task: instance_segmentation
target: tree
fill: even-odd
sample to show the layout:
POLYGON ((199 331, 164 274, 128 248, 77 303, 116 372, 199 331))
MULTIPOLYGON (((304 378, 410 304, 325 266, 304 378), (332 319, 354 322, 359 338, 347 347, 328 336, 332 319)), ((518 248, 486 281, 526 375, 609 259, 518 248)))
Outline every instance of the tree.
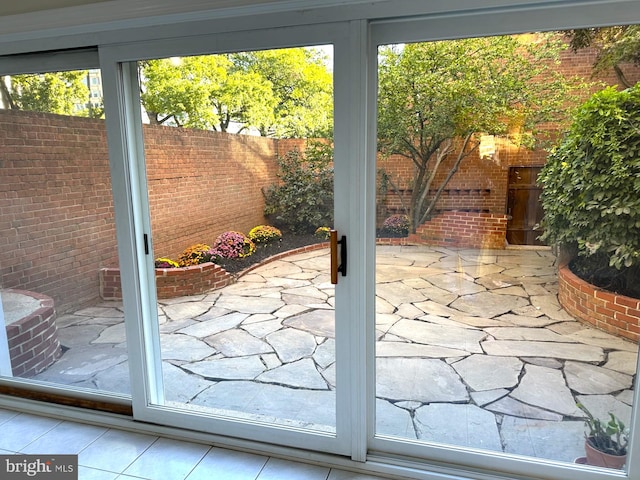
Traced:
POLYGON ((89 89, 86 84, 87 71, 68 71, 51 73, 15 75, 10 78, 11 87, 5 91, 4 95, 10 97, 6 101, 10 108, 42 112, 46 112, 63 115, 88 116, 89 110, 86 105, 89 101, 89 89))
POLYGON ((332 136, 333 118, 333 99, 332 76, 327 69, 327 58, 319 50, 302 48, 283 49, 234 54, 233 61, 239 67, 258 74, 270 82, 276 103, 272 120, 265 119, 258 128, 263 136, 323 138, 332 136))
POLYGON ((232 122, 240 123, 242 129, 257 125, 263 117, 270 117, 274 102, 270 86, 267 81, 254 74, 242 72, 236 69, 228 55, 209 55, 178 58, 151 60, 142 63, 142 87, 141 100, 152 123, 161 124, 166 122, 181 126, 204 129, 211 129, 226 132, 232 122))
POLYGON ((571 30, 566 33, 571 47, 574 52, 584 48, 596 48, 597 54, 593 67, 595 75, 610 68, 614 70, 619 82, 626 88, 632 87, 632 83, 625 74, 621 64, 630 63, 636 66, 640 66, 640 26, 636 25, 618 26, 571 30))
POLYGON ((323 59, 318 53, 302 48, 153 60, 141 62, 142 93, 141 98, 152 123, 166 123, 189 127, 227 131, 234 125, 238 132, 254 126, 263 136, 292 137, 314 136, 330 132, 332 124, 332 81, 323 59))
MULTIPOLYGON (((594 260, 589 263, 592 271, 602 271, 602 267, 610 266, 618 270, 627 288, 635 288, 635 295, 640 294, 639 277, 640 273, 640 84, 619 93, 613 86, 595 94, 577 110, 568 134, 550 155, 538 179, 543 187, 541 199, 544 210, 544 238, 571 248, 576 247, 580 256, 594 260)), ((612 280, 619 276, 607 274, 612 280)))
POLYGON ((380 50, 378 106, 378 127, 379 149, 384 156, 400 155, 411 160, 414 167, 414 175, 410 182, 410 200, 407 207, 413 231, 433 215, 437 201, 463 160, 479 147, 478 134, 504 135, 521 145, 534 146, 536 126, 543 122, 559 120, 570 83, 552 69, 562 46, 552 35, 539 35, 533 38, 509 36, 456 40, 385 47, 380 50), (453 158, 453 167, 443 176, 438 173, 448 155, 453 158))

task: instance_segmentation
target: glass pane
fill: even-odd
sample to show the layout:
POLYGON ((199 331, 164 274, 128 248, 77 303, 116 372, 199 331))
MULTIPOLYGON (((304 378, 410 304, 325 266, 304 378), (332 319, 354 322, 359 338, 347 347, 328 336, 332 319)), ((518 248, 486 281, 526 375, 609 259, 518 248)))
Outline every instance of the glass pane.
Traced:
MULTIPOLYGON (((616 60, 625 77, 600 61, 599 53, 637 32, 637 26, 587 32, 538 34, 384 46, 379 48, 376 294, 376 435, 416 442, 445 444, 567 462, 585 463, 585 409, 605 424, 614 416, 628 426, 631 417, 640 319, 638 217, 640 168, 631 145, 637 144, 638 97, 638 87, 623 94, 623 80, 631 84, 640 79, 640 70, 623 57, 616 60), (550 155, 548 146, 563 145, 550 155), (591 97, 591 105, 576 109, 591 97), (609 84, 613 87, 593 98, 609 84), (576 49, 568 48, 573 37, 576 49)), ((623 454, 624 437, 614 453, 623 454)))
POLYGON ((122 304, 117 292, 108 290, 112 284, 106 269, 117 266, 117 249, 108 155, 98 69, 1 77, 2 103, 0 113, 0 227, 3 233, 0 254, 0 279, 3 327, 8 340, 0 344, 3 357, 2 374, 65 386, 79 387, 110 392, 130 393, 122 304))
POLYGON ((151 60, 139 63, 143 108, 150 123, 143 128, 157 289, 165 405, 215 415, 335 432, 334 292, 329 280, 329 258, 326 238, 333 219, 332 78, 328 64, 330 48, 298 48, 292 49, 151 60))

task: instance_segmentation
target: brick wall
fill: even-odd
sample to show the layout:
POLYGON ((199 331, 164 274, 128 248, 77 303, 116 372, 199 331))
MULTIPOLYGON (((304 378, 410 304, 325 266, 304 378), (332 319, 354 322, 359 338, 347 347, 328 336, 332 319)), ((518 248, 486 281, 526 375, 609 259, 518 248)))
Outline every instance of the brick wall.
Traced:
MULTIPOLYGON (((99 297, 99 268, 117 266, 116 238, 105 128, 101 120, 6 110, 0 110, 0 261, 0 288, 17 288, 46 294, 53 298, 59 314, 92 303, 99 297)), ((262 189, 276 180, 277 152, 303 142, 298 140, 278 141, 272 139, 166 127, 145 126, 144 133, 153 239, 155 255, 175 257, 192 243, 212 243, 218 234, 231 229, 246 232, 254 226, 264 222, 262 189)))
MULTIPOLYGON (((234 281, 233 277, 220 266, 212 263, 204 263, 204 264, 187 267, 167 269, 155 269, 157 294, 158 299, 164 299, 199 294, 226 286, 234 281)), ((120 272, 119 268, 102 268, 100 272, 100 297, 105 300, 122 300, 122 293, 120 272)))
POLYGON ((434 217, 417 228, 416 233, 409 236, 409 241, 447 247, 485 248, 494 249, 504 249, 507 221, 507 216, 503 214, 494 214, 459 211, 446 211, 434 217))
MULTIPOLYGON (((279 141, 265 138, 206 131, 157 126, 145 126, 144 133, 150 208, 155 256, 175 258, 187 247, 196 243, 211 244, 219 234, 229 230, 237 230, 246 234, 253 227, 264 222, 264 199, 261 190, 276 181, 278 145, 279 141)), ((285 142, 292 146, 303 142, 297 140, 285 142)))
POLYGON ((570 270, 566 263, 559 268, 559 279, 558 283, 559 289, 558 297, 561 304, 569 314, 578 319, 606 332, 626 338, 637 343, 640 338, 640 300, 612 293, 594 286, 581 279, 570 270))
POLYGON ((53 300, 48 296, 32 292, 19 290, 10 290, 14 293, 31 297, 39 301, 39 308, 31 312, 27 312, 24 317, 10 324, 6 328, 13 375, 19 377, 26 378, 31 377, 43 371, 61 356, 61 347, 57 336, 56 317, 53 300))
POLYGON ((59 313, 89 303, 97 297, 98 279, 98 267, 116 260, 116 240, 105 129, 102 121, 28 112, 0 110, 0 233, 0 287, 27 290, 52 296, 59 313))

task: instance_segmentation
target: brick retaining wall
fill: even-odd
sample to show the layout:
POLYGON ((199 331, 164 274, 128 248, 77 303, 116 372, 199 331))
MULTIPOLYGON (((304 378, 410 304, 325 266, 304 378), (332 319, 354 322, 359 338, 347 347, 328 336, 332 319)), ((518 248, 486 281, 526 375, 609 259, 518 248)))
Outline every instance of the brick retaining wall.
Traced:
POLYGON ((558 297, 560 303, 570 315, 599 329, 628 339, 637 343, 640 338, 640 300, 622 295, 618 295, 587 283, 572 272, 567 264, 563 264, 559 269, 558 275, 559 291, 558 297))
POLYGON ((48 296, 28 291, 12 289, 8 291, 22 295, 29 296, 39 301, 40 305, 35 311, 29 313, 22 318, 10 324, 6 328, 13 375, 24 378, 31 377, 43 371, 58 359, 62 353, 57 334, 56 317, 53 300, 48 296))
MULTIPOLYGON (((158 299, 163 299, 200 294, 226 286, 233 282, 234 278, 223 267, 210 262, 198 265, 185 267, 155 270, 157 295, 158 299)), ((120 272, 119 268, 101 268, 100 273, 100 297, 104 300, 122 300, 122 293, 120 272)))
POLYGON ((429 245, 452 247, 505 249, 505 244, 507 221, 507 215, 486 213, 455 211, 446 211, 434 217, 416 229, 416 234, 410 235, 409 240, 418 243, 425 243, 429 245))

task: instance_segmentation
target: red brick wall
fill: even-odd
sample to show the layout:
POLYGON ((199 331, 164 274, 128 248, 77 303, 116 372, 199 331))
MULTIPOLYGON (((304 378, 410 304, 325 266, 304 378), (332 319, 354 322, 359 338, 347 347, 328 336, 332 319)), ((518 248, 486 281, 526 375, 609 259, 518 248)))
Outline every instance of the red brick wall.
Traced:
POLYGON ((35 298, 40 301, 40 307, 33 312, 29 312, 22 318, 6 327, 8 343, 13 375, 24 378, 31 377, 44 370, 58 359, 62 353, 57 334, 56 317, 53 300, 48 296, 32 292, 19 290, 12 290, 13 292, 35 298))
POLYGON ((565 263, 559 269, 559 291, 558 296, 560 303, 570 315, 599 329, 628 339, 636 343, 640 338, 640 300, 620 295, 595 287, 576 276, 565 263))
MULTIPOLYGON (((462 161, 457 172, 444 190, 437 205, 437 211, 450 210, 469 210, 488 213, 503 213, 506 207, 508 167, 499 164, 487 159, 480 159, 478 153, 475 152, 462 161)), ((386 159, 378 158, 377 169, 384 169, 401 192, 406 206, 410 204, 409 180, 414 176, 412 161, 398 155, 394 155, 386 159)), ((379 226, 390 215, 403 212, 401 201, 394 188, 389 185, 384 205, 378 211, 378 218, 379 226)), ((441 165, 434 181, 430 194, 434 194, 452 167, 455 160, 455 155, 450 155, 441 165)))
MULTIPOLYGON (((168 269, 156 269, 155 273, 158 298, 162 299, 199 294, 226 286, 233 282, 233 277, 220 266, 212 263, 206 263, 194 266, 168 269)), ((102 268, 100 272, 100 297, 105 300, 118 300, 122 298, 120 270, 116 268, 102 268)))
POLYGON ((507 215, 458 211, 446 211, 434 217, 419 227, 414 235, 410 235, 409 240, 418 243, 425 243, 433 245, 453 247, 503 249, 505 245, 507 215))
POLYGON ((28 290, 53 297, 58 312, 92 302, 97 296, 99 267, 116 260, 116 240, 105 130, 102 121, 36 113, 0 110, 0 233, 0 287, 28 290))
MULTIPOLYGON (((276 181, 278 141, 266 138, 169 127, 145 126, 144 132, 153 238, 155 255, 176 259, 183 250, 195 243, 211 244, 219 234, 229 230, 237 230, 246 234, 251 228, 264 222, 264 200, 262 189, 276 181)), ((300 144, 300 140, 287 143, 300 144)))
MULTIPOLYGON (((99 293, 99 268, 117 265, 116 240, 108 157, 104 121, 98 120, 0 109, 0 252, 0 288, 18 288, 46 294, 53 298, 58 312, 62 313, 96 301, 99 293)), ((274 182, 277 166, 276 153, 301 141, 283 141, 278 151, 278 140, 167 127, 145 126, 144 130, 153 238, 156 256, 176 256, 193 243, 212 243, 218 234, 231 229, 245 232, 264 221, 262 189, 274 182)))

